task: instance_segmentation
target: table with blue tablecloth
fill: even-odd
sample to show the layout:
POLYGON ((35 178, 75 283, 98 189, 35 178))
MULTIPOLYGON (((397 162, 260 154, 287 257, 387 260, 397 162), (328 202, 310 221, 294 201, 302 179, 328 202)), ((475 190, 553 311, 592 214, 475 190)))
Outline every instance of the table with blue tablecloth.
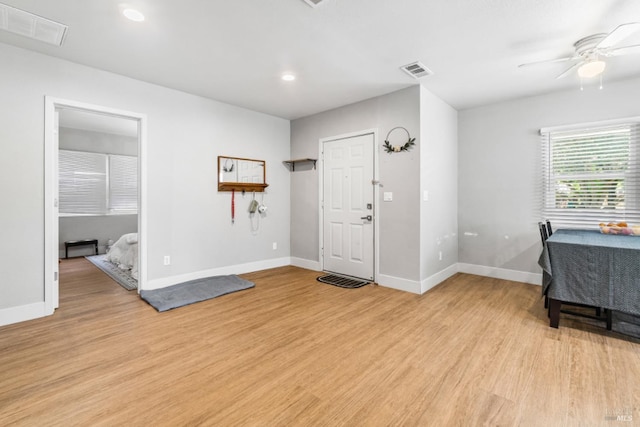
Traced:
POLYGON ((543 293, 548 296, 550 304, 550 325, 558 328, 559 311, 561 302, 579 303, 625 313, 640 317, 640 236, 616 235, 603 234, 594 230, 578 230, 560 229, 547 239, 538 263, 543 268, 543 293))

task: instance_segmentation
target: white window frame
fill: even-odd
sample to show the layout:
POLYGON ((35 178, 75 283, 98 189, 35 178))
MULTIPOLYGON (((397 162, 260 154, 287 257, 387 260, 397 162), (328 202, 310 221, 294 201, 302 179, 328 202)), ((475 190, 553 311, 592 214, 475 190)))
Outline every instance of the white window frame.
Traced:
MULTIPOLYGON (((549 219, 556 227, 596 229, 600 223, 617 222, 624 221, 630 224, 640 224, 640 196, 639 192, 640 176, 640 117, 629 118, 539 129, 541 137, 542 200, 541 219, 549 219), (581 149, 580 143, 594 147, 606 149, 608 142, 601 136, 614 137, 626 133, 627 128, 629 132, 629 154, 625 170, 601 171, 589 173, 583 171, 560 174, 553 171, 561 164, 570 170, 572 165, 579 165, 580 159, 584 159, 584 155, 595 151, 585 148, 581 149), (557 205, 558 181, 563 180, 581 181, 592 187, 594 199, 603 194, 593 183, 603 179, 622 179, 625 183, 617 189, 618 195, 624 197, 624 202, 612 203, 602 203, 599 208, 561 206, 557 205), (560 159, 554 158, 554 147, 570 138, 583 140, 576 141, 575 150, 568 150, 573 157, 560 159)), ((600 162, 606 161, 600 156, 596 160, 600 162)), ((614 152, 609 151, 609 156, 614 152)))

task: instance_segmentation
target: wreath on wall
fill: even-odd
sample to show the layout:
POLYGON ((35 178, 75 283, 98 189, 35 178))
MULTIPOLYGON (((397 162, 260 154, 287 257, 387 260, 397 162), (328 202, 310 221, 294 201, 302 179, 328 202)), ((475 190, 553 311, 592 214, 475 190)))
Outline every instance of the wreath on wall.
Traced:
POLYGON ((395 127, 389 131, 383 145, 387 153, 392 153, 397 152, 408 151, 411 147, 415 145, 415 138, 411 138, 411 137, 407 129, 403 127, 395 127), (406 143, 402 145, 390 145, 389 138, 392 132, 398 129, 403 129, 407 134, 408 139, 406 143))

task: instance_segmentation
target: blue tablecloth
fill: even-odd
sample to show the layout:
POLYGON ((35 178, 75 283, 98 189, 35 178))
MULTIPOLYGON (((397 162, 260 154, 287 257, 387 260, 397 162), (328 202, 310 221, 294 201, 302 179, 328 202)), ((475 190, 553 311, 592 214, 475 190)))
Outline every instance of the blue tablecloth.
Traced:
POLYGON ((637 315, 640 315, 640 236, 607 235, 591 230, 566 230, 562 229, 557 231, 547 240, 538 263, 543 269, 543 292, 547 291, 549 298, 570 302, 581 303, 637 315))

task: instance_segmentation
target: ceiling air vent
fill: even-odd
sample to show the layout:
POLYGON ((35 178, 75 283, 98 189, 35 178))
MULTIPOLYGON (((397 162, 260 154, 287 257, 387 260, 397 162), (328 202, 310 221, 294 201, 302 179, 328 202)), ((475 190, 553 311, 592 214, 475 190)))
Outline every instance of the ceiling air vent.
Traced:
POLYGON ((68 26, 10 6, 0 3, 0 29, 58 46, 62 45, 68 26))
POLYGON ((304 0, 308 5, 314 8, 318 7, 319 6, 327 0, 304 0))
POLYGON ((409 64, 399 67, 405 72, 411 76, 417 79, 428 76, 434 73, 421 63, 419 62, 416 62, 409 64))

